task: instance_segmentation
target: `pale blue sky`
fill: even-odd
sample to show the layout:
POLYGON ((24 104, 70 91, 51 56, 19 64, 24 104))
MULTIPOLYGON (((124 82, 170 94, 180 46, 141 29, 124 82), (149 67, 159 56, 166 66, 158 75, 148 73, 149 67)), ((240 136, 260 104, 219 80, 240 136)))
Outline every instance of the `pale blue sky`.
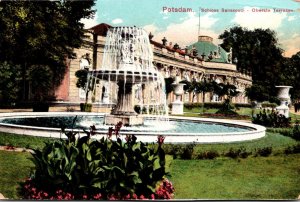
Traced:
POLYGON ((285 51, 285 56, 290 56, 300 50, 300 3, 293 0, 97 0, 96 8, 97 12, 94 19, 86 22, 87 27, 100 23, 106 23, 115 26, 136 26, 141 27, 154 34, 154 40, 161 42, 161 39, 165 36, 169 42, 178 43, 182 48, 190 44, 197 40, 199 20, 199 12, 200 8, 211 9, 219 9, 219 12, 200 12, 200 35, 209 35, 213 37, 216 44, 221 42, 217 38, 224 30, 236 25, 240 25, 249 29, 260 28, 269 28, 275 31, 282 47, 285 51), (178 12, 163 12, 163 7, 176 8, 191 8, 194 12, 190 13, 178 12), (221 12, 221 8, 238 9, 247 9, 242 13, 227 13, 221 12), (272 12, 252 12, 253 7, 270 9, 272 12), (272 8, 285 9, 291 9, 295 12, 274 12, 272 8))

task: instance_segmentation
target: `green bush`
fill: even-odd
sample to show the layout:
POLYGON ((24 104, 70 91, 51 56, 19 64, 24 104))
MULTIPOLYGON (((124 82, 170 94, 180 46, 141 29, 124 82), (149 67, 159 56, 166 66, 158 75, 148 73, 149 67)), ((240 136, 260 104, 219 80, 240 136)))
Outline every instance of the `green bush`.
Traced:
POLYGON ((176 159, 180 157, 181 156, 182 146, 177 144, 165 144, 164 143, 163 148, 166 154, 174 156, 173 157, 173 159, 176 159))
POLYGON ((205 151, 195 155, 195 158, 198 159, 214 159, 220 156, 220 155, 217 151, 211 150, 213 151, 205 151))
POLYGON ((255 157, 260 156, 266 157, 270 155, 271 155, 272 151, 272 147, 263 147, 265 148, 261 148, 255 149, 254 157, 255 155, 255 157))
POLYGON ((300 127, 299 123, 296 123, 293 128, 291 135, 292 138, 298 141, 300 141, 300 127))
POLYGON ((216 113, 217 114, 222 114, 226 116, 227 115, 238 115, 238 113, 232 110, 235 108, 234 105, 232 105, 229 99, 226 99, 222 104, 220 108, 216 113))
POLYGON ((80 108, 81 112, 91 112, 92 110, 92 104, 88 103, 80 103, 80 108))
MULTIPOLYGON (((188 109, 199 108, 203 107, 202 106, 202 103, 196 102, 194 103, 184 103, 184 107, 188 109)), ((210 103, 204 103, 204 107, 208 109, 215 108, 221 108, 222 104, 223 103, 216 103, 212 102, 210 103)))
POLYGON ((241 147, 237 149, 230 148, 229 151, 224 153, 224 156, 232 158, 234 158, 234 159, 239 157, 240 158, 247 158, 248 156, 252 154, 252 152, 247 152, 245 147, 241 147))
POLYGON ((291 154, 300 153, 300 144, 299 143, 297 144, 296 145, 287 147, 284 151, 285 154, 291 154))
POLYGON ((264 125, 262 126, 271 127, 290 127, 291 123, 291 118, 286 118, 284 115, 280 114, 279 114, 273 110, 272 109, 271 113, 267 113, 265 109, 264 110, 255 116, 252 117, 252 122, 255 124, 264 125))
POLYGON ((182 149, 182 151, 180 155, 180 158, 186 160, 194 159, 193 158, 195 144, 186 144, 182 149))
MULTIPOLYGON (((80 137, 78 138, 76 133, 70 132, 65 133, 69 139, 47 143, 43 150, 35 150, 34 156, 35 171, 31 177, 31 181, 24 186, 23 195, 25 199, 30 199, 38 197, 36 192, 32 192, 32 187, 37 190, 40 190, 41 199, 51 196, 55 199, 81 199, 92 198, 101 195, 101 199, 110 199, 114 198, 119 199, 126 197, 143 196, 147 198, 160 197, 156 192, 157 187, 163 180, 166 174, 165 167, 165 153, 161 146, 163 142, 163 137, 159 137, 158 144, 146 144, 142 142, 137 142, 135 136, 127 135, 124 143, 119 137, 120 123, 113 130, 112 126, 109 130, 108 138, 103 138, 99 140, 94 140, 90 138, 95 132, 95 127, 91 127, 91 131, 86 131, 87 136, 80 137), (114 131, 117 138, 116 142, 110 139, 114 131)), ((172 186, 168 184, 169 189, 172 186)))
MULTIPOLYGON (((204 103, 204 107, 208 109, 216 108, 218 109, 222 108, 223 103, 214 102, 210 102, 208 103, 204 103)), ((193 103, 189 102, 190 103, 184 103, 184 106, 185 108, 190 110, 194 108, 200 108, 202 107, 202 103, 197 102, 193 103)), ((247 108, 251 108, 251 104, 247 103, 231 103, 232 106, 237 108, 237 109, 242 107, 247 108)))

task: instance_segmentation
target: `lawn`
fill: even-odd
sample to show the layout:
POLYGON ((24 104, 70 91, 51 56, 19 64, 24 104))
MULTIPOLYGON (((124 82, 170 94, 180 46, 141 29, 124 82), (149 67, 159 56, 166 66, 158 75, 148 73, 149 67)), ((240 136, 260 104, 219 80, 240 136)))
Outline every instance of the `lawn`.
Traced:
POLYGON ((235 199, 248 200, 252 199, 256 200, 269 199, 296 199, 300 193, 300 166, 300 154, 293 154, 295 155, 260 157, 235 160, 227 158, 222 158, 211 160, 172 160, 171 171, 172 176, 170 179, 173 183, 176 190, 175 194, 175 199, 235 199))
MULTIPOLYGON (((247 107, 241 107, 235 111, 241 115, 247 115, 251 116, 252 112, 252 109, 247 107)), ((195 107, 191 109, 184 108, 184 112, 187 113, 202 113, 202 108, 200 107, 195 107)), ((219 110, 216 108, 204 108, 204 113, 215 113, 219 110)), ((256 113, 260 111, 258 110, 253 111, 256 113)))
POLYGON ((289 137, 284 136, 278 133, 275 133, 267 132, 265 137, 258 139, 250 141, 233 143, 217 144, 200 144, 195 146, 195 152, 197 153, 205 151, 209 151, 213 150, 222 153, 229 150, 230 148, 237 149, 243 147, 249 152, 253 152, 255 149, 268 147, 272 147, 273 151, 271 151, 275 154, 284 152, 282 151, 289 146, 293 146, 297 144, 297 141, 289 137))
MULTIPOLYGON (((220 158, 212 160, 180 160, 176 159, 171 162, 170 170, 171 176, 168 178, 172 181, 176 191, 175 198, 178 199, 245 199, 295 199, 300 193, 300 189, 299 185, 300 181, 299 174, 300 176, 300 154, 293 154, 295 155, 260 157, 235 160, 227 158, 220 158)), ((18 184, 28 176, 33 165, 29 158, 30 154, 23 152, 22 153, 16 152, 0 151, 0 190, 5 196, 11 199, 18 199, 17 190, 18 184)))
POLYGON ((25 179, 29 177, 30 172, 33 167, 33 162, 29 159, 31 156, 31 154, 27 152, 20 152, 4 151, 0 151, 0 193, 2 193, 6 198, 13 199, 20 199, 17 194, 17 188, 19 187, 19 183, 24 181, 25 179))
POLYGON ((54 141, 55 138, 37 137, 36 136, 20 135, 15 134, 5 133, 0 132, 0 145, 7 146, 9 146, 7 145, 17 147, 28 148, 33 149, 42 148, 45 146, 45 142, 50 141, 54 141))
MULTIPOLYGON (((187 160, 173 159, 169 155, 167 158, 168 169, 171 175, 169 178, 173 183, 176 190, 175 199, 238 199, 295 199, 300 193, 300 187, 298 186, 300 182, 300 154, 285 155, 280 151, 289 146, 294 145, 298 142, 290 138, 276 133, 267 132, 267 136, 258 140, 238 143, 218 144, 203 144, 195 146, 195 152, 215 150, 221 153, 232 148, 244 147, 251 152, 256 148, 267 147, 272 146, 273 150, 272 155, 267 157, 249 157, 245 159, 239 159, 235 160, 230 158, 220 157, 213 160, 187 160)), ((13 199, 18 199, 17 190, 18 184, 28 177, 33 164, 30 159, 30 154, 26 152, 18 152, 0 151, 0 192, 6 197, 13 199)), ((1 143, 12 144, 16 146, 26 145, 30 148, 40 148, 44 145, 44 141, 52 141, 52 139, 8 134, 0 134, 1 143)))
MULTIPOLYGON (((214 114, 219 110, 216 108, 204 108, 204 111, 205 115, 202 115, 202 111, 201 107, 195 107, 191 109, 184 108, 184 115, 182 116, 195 117, 209 117, 208 113, 209 114, 214 114)), ((240 115, 248 116, 249 118, 242 117, 242 119, 251 120, 252 114, 252 113, 257 114, 261 111, 260 109, 256 109, 254 110, 248 107, 240 107, 236 112, 240 115)), ((291 118, 291 122, 294 123, 298 120, 300 121, 300 115, 293 113, 290 112, 289 115, 291 118)), ((237 117, 232 117, 234 118, 228 117, 221 117, 219 118, 237 119, 237 117)), ((215 118, 217 117, 213 117, 211 118, 215 118)))

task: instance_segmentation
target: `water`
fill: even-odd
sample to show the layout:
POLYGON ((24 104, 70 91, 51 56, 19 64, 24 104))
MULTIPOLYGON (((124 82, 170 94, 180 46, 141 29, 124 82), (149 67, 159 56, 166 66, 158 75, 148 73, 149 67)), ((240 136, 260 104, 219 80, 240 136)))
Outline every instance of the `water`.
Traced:
POLYGON ((146 110, 140 110, 140 114, 149 114, 156 115, 159 121, 164 121, 168 122, 168 110, 165 92, 164 78, 153 64, 153 52, 147 32, 141 28, 133 27, 115 27, 108 30, 103 56, 102 65, 100 70, 92 70, 90 79, 97 79, 101 80, 106 89, 106 102, 116 104, 116 111, 113 111, 112 114, 120 114, 126 111, 133 112, 133 106, 141 106, 139 107, 146 110), (117 93, 121 87, 125 93, 125 88, 133 88, 127 94, 126 101, 117 93), (154 109, 150 112, 150 108, 154 109))
MULTIPOLYGON (((245 127, 239 127, 235 125, 227 125, 219 123, 196 122, 176 120, 170 120, 167 124, 164 122, 158 121, 154 119, 146 119, 144 125, 142 126, 122 127, 121 131, 147 132, 154 132, 183 133, 219 133, 242 132, 253 130, 245 127)), ((0 122, 4 123, 20 125, 33 126, 39 127, 60 128, 64 126, 68 128, 72 128, 72 124, 75 116, 62 116, 58 117, 39 117, 17 118, 8 118, 0 120, 0 122)), ((78 116, 74 125, 74 129, 86 129, 90 126, 95 125, 97 130, 107 130, 110 126, 101 124, 104 122, 103 116, 78 116)))

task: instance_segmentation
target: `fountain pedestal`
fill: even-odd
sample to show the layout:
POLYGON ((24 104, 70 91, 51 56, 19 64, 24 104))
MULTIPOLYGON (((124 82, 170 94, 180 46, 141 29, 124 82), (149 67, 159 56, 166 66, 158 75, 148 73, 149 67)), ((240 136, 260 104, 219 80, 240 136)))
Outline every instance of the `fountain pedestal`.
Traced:
POLYGON ((144 118, 142 116, 138 115, 120 115, 106 114, 104 120, 105 120, 104 124, 109 125, 116 125, 117 123, 121 121, 122 122, 124 126, 142 125, 144 124, 144 118))
POLYGON ((123 81, 119 81, 118 84, 119 89, 118 90, 118 99, 116 107, 112 110, 111 114, 107 115, 105 115, 104 120, 105 124, 110 125, 115 125, 120 121, 126 126, 139 125, 143 125, 144 121, 144 118, 136 113, 134 110, 133 98, 132 91, 133 83, 126 83, 123 81))
POLYGON ((293 87, 291 86, 276 86, 274 87, 279 88, 278 95, 278 97, 281 103, 280 106, 276 107, 276 110, 279 112, 277 113, 284 115, 287 119, 289 116, 289 112, 288 101, 290 100, 289 89, 293 87))
POLYGON ((174 81, 176 82, 172 84, 174 87, 174 94, 176 95, 176 99, 173 103, 172 101, 172 115, 179 115, 183 114, 183 102, 181 101, 181 97, 184 93, 183 86, 186 85, 178 82, 179 81, 174 81))

